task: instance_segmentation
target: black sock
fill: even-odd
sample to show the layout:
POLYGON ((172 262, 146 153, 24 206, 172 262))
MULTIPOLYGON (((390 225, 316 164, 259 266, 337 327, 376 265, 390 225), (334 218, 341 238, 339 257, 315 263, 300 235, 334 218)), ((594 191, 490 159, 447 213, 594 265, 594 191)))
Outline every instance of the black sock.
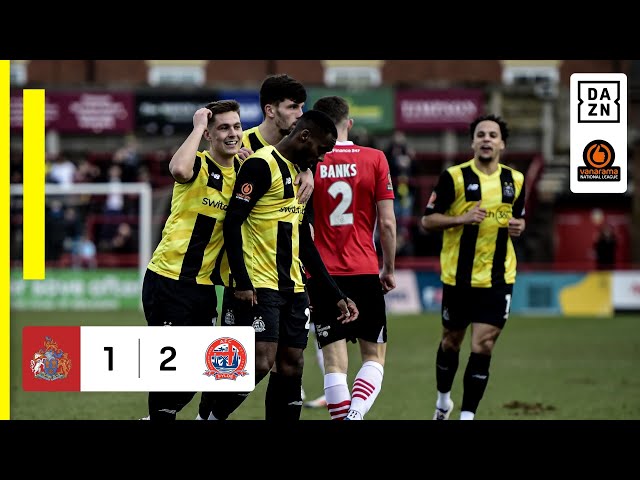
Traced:
MULTIPOLYGON (((211 392, 206 396, 210 406, 210 413, 212 413, 217 420, 226 420, 231 413, 232 413, 242 404, 249 394, 249 392, 211 392)), ((207 417, 201 417, 207 420, 209 413, 206 413, 207 417)))
POLYGON ((300 419, 302 404, 301 392, 302 380, 302 376, 285 376, 274 372, 270 372, 269 381, 265 398, 265 419, 279 421, 295 421, 300 419))
POLYGON ((191 400, 195 396, 195 392, 150 392, 148 395, 148 403, 150 420, 156 420, 171 421, 176 420, 176 416, 191 400))
POLYGON ((464 390, 461 411, 467 411, 475 413, 480 401, 484 394, 489 378, 489 368, 491 359, 491 355, 480 354, 471 352, 465 372, 463 384, 464 390))
POLYGON ((436 360, 436 374, 437 390, 442 393, 450 392, 459 364, 459 351, 449 350, 445 352, 442 348, 442 343, 440 343, 438 348, 436 360))
POLYGON ((209 415, 212 411, 213 405, 215 399, 215 395, 211 392, 202 392, 198 409, 198 413, 200 417, 204 420, 208 419, 209 415))

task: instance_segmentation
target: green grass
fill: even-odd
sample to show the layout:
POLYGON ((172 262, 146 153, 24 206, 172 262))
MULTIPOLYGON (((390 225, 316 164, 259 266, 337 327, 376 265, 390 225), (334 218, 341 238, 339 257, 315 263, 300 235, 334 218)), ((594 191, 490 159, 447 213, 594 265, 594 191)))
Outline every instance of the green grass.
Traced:
MULTIPOLYGON (((640 419, 640 317, 624 314, 613 318, 511 317, 496 346, 492 360, 490 381, 475 419, 640 419)), ((11 419, 136 419, 146 415, 146 393, 26 392, 22 390, 21 365, 21 330, 25 325, 145 325, 142 314, 135 312, 56 313, 11 312, 11 419)), ((435 399, 435 354, 441 330, 440 321, 434 314, 389 317, 389 340, 383 388, 367 419, 428 420, 433 414, 435 399)), ((310 342, 305 355, 306 364, 303 382, 309 399, 322 394, 322 376, 315 360, 315 346, 310 342)), ((265 379, 230 418, 235 419, 262 419, 264 414, 263 400, 266 383, 265 379)), ((453 388, 452 397, 458 408, 461 403, 463 374, 469 352, 467 338, 460 357, 460 365, 453 388)), ((302 409, 302 420, 325 420, 329 418, 326 409, 302 409)), ((179 419, 193 420, 197 412, 198 395, 179 415, 179 419)), ((350 383, 360 364, 359 353, 355 345, 351 345, 350 383)), ((451 418, 458 418, 458 411, 451 418)))

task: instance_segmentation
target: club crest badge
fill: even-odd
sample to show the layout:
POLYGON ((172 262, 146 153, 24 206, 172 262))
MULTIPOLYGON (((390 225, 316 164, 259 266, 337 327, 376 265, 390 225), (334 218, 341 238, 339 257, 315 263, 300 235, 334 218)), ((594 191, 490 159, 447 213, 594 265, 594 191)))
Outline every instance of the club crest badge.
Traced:
POLYGON ((235 380, 239 376, 245 376, 249 372, 245 369, 247 361, 247 352, 243 345, 235 339, 227 337, 223 337, 216 340, 209 345, 205 354, 205 361, 207 369, 203 375, 212 376, 217 380, 224 379, 235 380))
POLYGON ((60 349, 57 343, 50 336, 45 336, 44 346, 36 352, 30 362, 30 368, 35 378, 51 381, 62 379, 67 377, 72 366, 71 361, 67 353, 60 349))

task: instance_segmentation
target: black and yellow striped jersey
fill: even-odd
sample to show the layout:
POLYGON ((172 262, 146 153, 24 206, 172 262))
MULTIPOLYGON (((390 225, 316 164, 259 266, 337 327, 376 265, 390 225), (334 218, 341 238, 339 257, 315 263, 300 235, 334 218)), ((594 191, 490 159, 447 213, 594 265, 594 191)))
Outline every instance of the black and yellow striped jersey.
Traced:
POLYGON ((296 197, 298 186, 293 183, 298 171, 298 167, 280 155, 273 145, 260 149, 245 161, 239 171, 235 189, 232 197, 225 227, 225 236, 229 246, 229 255, 236 287, 242 290, 252 288, 265 288, 282 291, 301 292, 305 291, 300 253, 300 227, 304 214, 305 206, 298 203, 296 197), (230 241, 226 232, 230 224, 241 225, 241 241, 230 241), (233 249, 239 249, 234 257, 231 254, 233 249), (236 262, 234 258, 245 261, 236 262))
POLYGON ((248 148, 255 152, 266 146, 270 146, 263 137, 260 132, 258 126, 257 126, 250 129, 243 131, 243 137, 242 142, 244 147, 248 148))
POLYGON ((149 269, 163 276, 177 280, 183 280, 206 285, 229 285, 229 267, 223 239, 222 225, 234 186, 237 172, 241 164, 236 158, 232 167, 221 166, 211 156, 207 150, 196 153, 193 176, 188 183, 174 183, 170 214, 166 222, 161 239, 148 265, 149 269))
POLYGON ((462 215, 475 206, 481 200, 481 208, 487 209, 487 215, 480 224, 467 224, 445 229, 443 233, 443 243, 440 256, 442 282, 449 285, 480 287, 488 287, 515 283, 516 273, 516 257, 512 241, 508 233, 508 222, 511 217, 524 218, 525 190, 524 174, 514 169, 499 163, 497 171, 489 176, 476 169, 473 159, 462 164, 450 167, 442 173, 423 215, 438 213, 454 216, 462 215))

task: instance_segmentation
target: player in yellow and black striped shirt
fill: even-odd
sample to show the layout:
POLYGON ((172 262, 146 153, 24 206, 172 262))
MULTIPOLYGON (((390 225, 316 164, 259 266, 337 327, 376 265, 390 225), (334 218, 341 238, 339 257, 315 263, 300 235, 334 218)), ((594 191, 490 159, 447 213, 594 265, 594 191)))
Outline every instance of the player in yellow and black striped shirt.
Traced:
MULTIPOLYGON (((303 107, 307 97, 306 89, 302 84, 287 74, 277 74, 267 76, 262 83, 259 92, 261 109, 263 114, 263 121, 257 126, 243 132, 243 147, 239 154, 241 161, 262 148, 276 144, 292 131, 298 119, 303 113, 303 107)), ((297 190, 296 196, 302 204, 306 203, 312 193, 314 185, 313 174, 310 169, 305 169, 294 177, 294 185, 301 185, 297 190)), ((221 315, 221 325, 235 325, 233 306, 234 302, 233 288, 229 287, 224 290, 221 315)), ((207 399, 209 392, 203 392, 201 399, 197 419, 204 419, 211 418, 210 413, 211 408, 207 399)), ((269 399, 273 390, 270 385, 268 389, 269 399)), ((275 370, 271 375, 277 377, 275 370)))
POLYGON ((469 126, 474 158, 462 164, 450 167, 442 173, 422 217, 422 225, 428 230, 444 230, 442 250, 440 257, 443 287, 442 310, 443 336, 438 349, 436 361, 436 375, 438 395, 434 420, 448 420, 453 408, 450 393, 459 362, 459 351, 468 326, 472 324, 471 352, 464 376, 464 389, 461 408, 461 420, 473 419, 488 382, 490 360, 495 343, 508 317, 516 274, 516 257, 511 237, 519 237, 525 229, 524 211, 525 197, 524 175, 519 171, 500 164, 500 157, 507 144, 508 126, 501 118, 494 115, 477 117, 469 126))
MULTIPOLYGON (((149 326, 206 326, 215 324, 217 304, 215 284, 229 284, 229 267, 223 244, 222 225, 233 189, 239 162, 235 157, 241 147, 242 131, 239 113, 239 104, 234 100, 222 100, 211 103, 195 112, 193 119, 194 129, 172 157, 169 168, 175 180, 170 215, 165 224, 160 241, 148 265, 143 284, 142 297, 145 316, 149 326), (209 150, 197 151, 203 136, 209 143, 209 150)), ((148 399, 150 420, 175 420, 177 414, 193 397, 196 393, 170 392, 150 392, 148 399)))
MULTIPOLYGON (((244 131, 242 141, 244 146, 238 155, 242 162, 250 155, 264 147, 276 144, 294 128, 297 120, 302 114, 307 95, 305 87, 298 81, 286 74, 268 75, 262 83, 259 91, 261 108, 263 113, 263 121, 257 126, 244 131)), ((295 176, 295 184, 301 183, 297 193, 297 197, 301 203, 306 203, 313 190, 313 174, 309 169, 295 176)), ((234 325, 233 300, 233 288, 225 288, 221 316, 221 325, 234 325)), ((201 403, 199 415, 207 419, 206 411, 208 408, 204 400, 201 403)))
MULTIPOLYGON (((240 169, 223 228, 231 268, 236 283, 234 308, 236 325, 252 325, 256 335, 256 385, 262 380, 277 362, 278 375, 270 377, 269 385, 275 398, 266 403, 266 420, 299 420, 302 404, 301 391, 303 352, 307 344, 309 315, 309 300, 305 289, 303 265, 320 281, 324 281, 331 298, 327 300, 336 303, 342 312, 341 319, 345 321, 355 320, 359 314, 357 308, 340 290, 328 273, 313 242, 308 222, 304 217, 304 206, 295 199, 298 187, 293 180, 298 170, 332 150, 337 138, 336 128, 332 120, 322 112, 311 110, 300 117, 293 131, 276 145, 263 148, 248 158, 240 169)), ((246 398, 245 394, 213 393, 212 414, 216 419, 226 419, 246 398)))

